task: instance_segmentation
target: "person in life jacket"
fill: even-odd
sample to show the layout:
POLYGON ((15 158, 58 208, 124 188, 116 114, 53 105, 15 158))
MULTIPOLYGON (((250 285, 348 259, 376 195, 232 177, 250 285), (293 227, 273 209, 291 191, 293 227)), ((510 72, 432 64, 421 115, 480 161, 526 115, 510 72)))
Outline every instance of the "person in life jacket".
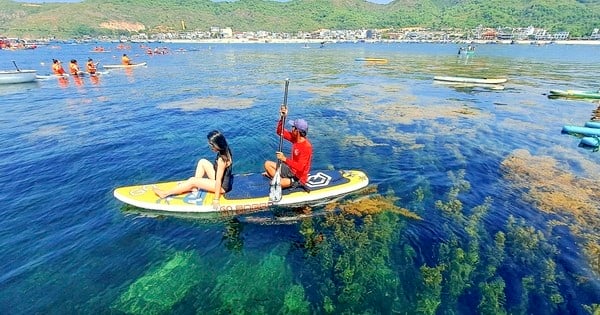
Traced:
POLYGON ((66 73, 62 66, 62 65, 59 60, 55 59, 53 59, 53 61, 52 70, 55 75, 60 76, 64 75, 66 73))
POLYGON ((121 59, 122 64, 125 65, 131 65, 132 63, 130 59, 127 55, 128 54, 123 54, 122 58, 121 59))
POLYGON ((95 74, 97 70, 96 65, 93 61, 93 59, 91 58, 89 58, 86 64, 86 69, 89 74, 95 74))
POLYGON ((71 75, 78 75, 80 74, 80 70, 76 60, 74 59, 72 59, 69 64, 69 67, 71 75))

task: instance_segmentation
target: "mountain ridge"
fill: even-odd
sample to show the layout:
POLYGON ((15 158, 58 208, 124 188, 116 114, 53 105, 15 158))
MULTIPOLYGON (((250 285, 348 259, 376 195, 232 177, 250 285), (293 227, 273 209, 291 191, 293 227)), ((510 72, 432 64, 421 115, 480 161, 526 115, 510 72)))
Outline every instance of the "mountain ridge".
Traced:
POLYGON ((182 30, 181 21, 185 22, 186 30, 208 30, 211 26, 230 27, 235 31, 260 31, 283 32, 314 31, 320 29, 372 29, 418 27, 436 29, 448 28, 471 29, 480 25, 491 28, 504 27, 526 27, 530 25, 546 29, 551 32, 568 31, 575 37, 589 35, 594 28, 600 28, 600 0, 564 0, 559 3, 549 0, 396 0, 387 4, 377 4, 361 0, 294 0, 286 2, 263 0, 239 0, 231 2, 213 2, 209 0, 181 0, 174 2, 159 0, 86 0, 76 3, 49 3, 35 4, 0 0, 0 36, 41 37, 54 36, 58 38, 109 35, 129 35, 133 32, 151 33, 182 30), (143 25, 143 29, 120 29, 109 26, 121 24, 143 25))

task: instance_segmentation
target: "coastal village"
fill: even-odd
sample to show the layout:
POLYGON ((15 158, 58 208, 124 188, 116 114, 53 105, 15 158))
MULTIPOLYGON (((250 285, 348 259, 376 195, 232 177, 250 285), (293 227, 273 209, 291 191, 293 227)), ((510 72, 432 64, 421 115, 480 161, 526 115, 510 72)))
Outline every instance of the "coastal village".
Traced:
POLYGON ((146 33, 143 29, 131 30, 129 35, 101 36, 96 38, 89 36, 73 39, 60 39, 52 36, 41 39, 28 39, 4 37, 0 35, 0 49, 32 49, 39 45, 57 41, 80 42, 172 42, 176 41, 201 42, 260 42, 264 43, 277 42, 316 42, 327 43, 350 42, 467 42, 490 43, 507 43, 511 44, 520 43, 543 44, 556 42, 586 44, 600 44, 600 28, 591 29, 589 35, 581 38, 571 38, 569 32, 564 31, 552 33, 545 29, 532 26, 520 28, 490 28, 481 25, 471 30, 451 29, 433 30, 424 28, 378 29, 337 30, 322 29, 311 32, 300 31, 295 33, 260 31, 235 31, 230 27, 224 27, 214 26, 207 30, 185 30, 169 32, 153 33, 146 33))

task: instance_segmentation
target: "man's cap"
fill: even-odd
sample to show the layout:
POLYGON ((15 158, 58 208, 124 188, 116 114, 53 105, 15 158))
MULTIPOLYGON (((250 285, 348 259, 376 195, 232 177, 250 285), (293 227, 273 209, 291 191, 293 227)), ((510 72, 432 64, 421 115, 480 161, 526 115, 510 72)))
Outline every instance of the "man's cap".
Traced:
POLYGON ((306 132, 308 131, 308 123, 303 119, 299 119, 291 121, 291 125, 297 128, 298 130, 306 132))

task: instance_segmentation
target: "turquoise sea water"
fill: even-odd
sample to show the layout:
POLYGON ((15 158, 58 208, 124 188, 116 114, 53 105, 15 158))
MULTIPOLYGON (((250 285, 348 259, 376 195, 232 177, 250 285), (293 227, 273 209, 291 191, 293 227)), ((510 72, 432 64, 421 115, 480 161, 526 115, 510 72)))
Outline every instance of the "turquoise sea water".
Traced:
POLYGON ((597 102, 546 98, 549 89, 599 89, 600 46, 534 45, 480 45, 470 59, 457 58, 457 44, 330 44, 305 50, 302 44, 166 44, 174 53, 148 57, 137 44, 125 52, 110 46, 112 53, 89 53, 94 45, 49 46, 27 51, 0 51, 0 69, 12 69, 12 59, 22 68, 48 74, 52 58, 85 62, 89 56, 104 64, 115 64, 123 52, 148 66, 130 71, 112 70, 94 81, 89 78, 60 82, 54 78, 30 84, 0 86, 0 216, 0 314, 122 314, 332 313, 553 314, 598 312, 600 301, 600 249, 598 228, 600 153, 578 146, 579 138, 560 133, 564 124, 582 125, 596 116, 597 102), (111 196, 117 186, 188 178, 200 157, 213 158, 206 144, 206 134, 215 128, 224 132, 233 148, 235 173, 259 172, 265 159, 273 159, 279 141, 274 131, 285 78, 290 78, 289 105, 291 118, 304 117, 310 124, 309 136, 315 148, 313 169, 361 169, 370 176, 371 187, 344 200, 347 205, 366 210, 372 200, 384 200, 371 215, 348 214, 343 206, 313 208, 315 216, 298 220, 287 219, 292 213, 278 209, 238 217, 212 218, 163 215, 126 207, 111 196), (434 75, 510 78, 503 90, 434 84, 434 75), (387 58, 387 63, 355 62, 358 57, 387 58), (414 215, 401 215, 400 207, 414 215))

